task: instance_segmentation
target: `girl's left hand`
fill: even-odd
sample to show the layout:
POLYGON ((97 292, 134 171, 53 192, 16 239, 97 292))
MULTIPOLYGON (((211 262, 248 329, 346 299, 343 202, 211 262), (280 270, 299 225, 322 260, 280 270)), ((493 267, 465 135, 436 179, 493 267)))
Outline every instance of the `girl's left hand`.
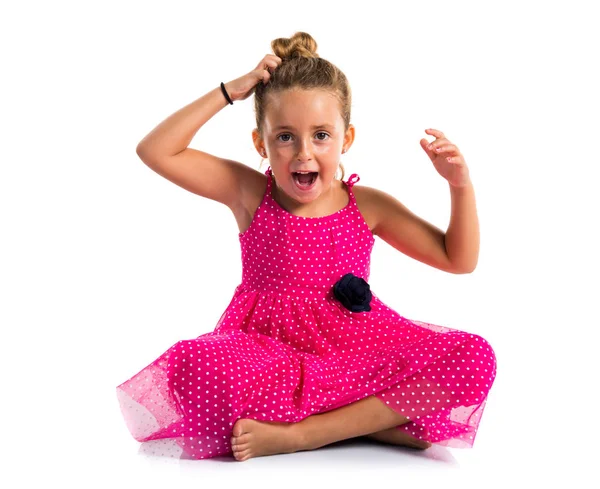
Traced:
POLYGON ((467 186, 470 182, 469 171, 464 158, 457 147, 448 140, 441 131, 433 129, 427 129, 425 132, 430 135, 434 135, 436 139, 430 143, 424 138, 420 140, 421 146, 430 158, 439 174, 447 180, 451 186, 458 187, 462 187, 467 186))

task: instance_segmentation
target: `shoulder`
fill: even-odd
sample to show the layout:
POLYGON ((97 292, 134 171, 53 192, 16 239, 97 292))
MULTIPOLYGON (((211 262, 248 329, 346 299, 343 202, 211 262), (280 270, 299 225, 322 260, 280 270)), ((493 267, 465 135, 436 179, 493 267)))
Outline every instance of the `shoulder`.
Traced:
POLYGON ((268 177, 264 172, 245 165, 245 168, 240 170, 240 178, 242 183, 240 186, 240 204, 243 209, 253 214, 256 209, 260 204, 266 190, 268 177))
POLYGON ((455 268, 450 261, 445 246, 445 234, 441 229, 415 214, 394 196, 380 190, 363 186, 356 186, 355 194, 358 205, 364 207, 373 220, 372 233, 393 247, 406 255, 433 267, 452 273, 462 273, 455 268))
POLYGON ((387 193, 378 189, 364 185, 355 184, 352 188, 354 194, 356 198, 357 204, 366 219, 369 223, 373 234, 377 235, 382 221, 383 216, 391 212, 400 213, 409 212, 407 208, 394 197, 387 193))
POLYGON ((432 226, 414 213, 396 197, 376 188, 356 184, 353 188, 357 203, 362 213, 364 211, 365 218, 369 217, 373 234, 378 236, 387 241, 390 234, 398 232, 400 229, 409 230, 419 226, 421 227, 432 228, 432 226))
POLYGON ((264 196, 266 190, 268 177, 262 172, 247 165, 238 166, 239 196, 234 207, 231 208, 241 230, 246 229, 251 221, 264 196))

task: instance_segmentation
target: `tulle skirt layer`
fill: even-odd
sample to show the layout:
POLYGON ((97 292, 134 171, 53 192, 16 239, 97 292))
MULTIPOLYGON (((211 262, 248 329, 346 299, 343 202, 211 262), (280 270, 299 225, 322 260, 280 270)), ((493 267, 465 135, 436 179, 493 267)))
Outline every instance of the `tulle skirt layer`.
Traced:
POLYGON ((146 452, 181 458, 201 459, 232 454, 230 442, 234 423, 241 418, 289 423, 295 423, 313 414, 326 412, 372 395, 411 421, 396 428, 417 438, 448 447, 463 448, 472 447, 488 394, 496 374, 496 358, 491 346, 481 336, 398 316, 394 328, 386 329, 385 340, 345 349, 330 349, 326 354, 303 351, 266 334, 230 329, 216 330, 193 339, 179 341, 135 375, 117 387, 117 396, 126 425, 134 438, 144 443, 146 452))

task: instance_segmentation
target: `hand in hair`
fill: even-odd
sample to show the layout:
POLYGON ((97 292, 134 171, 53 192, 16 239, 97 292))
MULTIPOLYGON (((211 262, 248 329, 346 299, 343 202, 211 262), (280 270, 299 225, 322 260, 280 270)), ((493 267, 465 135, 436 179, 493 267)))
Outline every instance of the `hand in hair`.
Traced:
POLYGON ((267 54, 257 65, 255 69, 244 75, 236 79, 225 84, 228 94, 233 101, 238 100, 245 100, 254 92, 256 84, 262 81, 265 85, 271 77, 271 72, 281 64, 282 58, 272 54, 267 54))

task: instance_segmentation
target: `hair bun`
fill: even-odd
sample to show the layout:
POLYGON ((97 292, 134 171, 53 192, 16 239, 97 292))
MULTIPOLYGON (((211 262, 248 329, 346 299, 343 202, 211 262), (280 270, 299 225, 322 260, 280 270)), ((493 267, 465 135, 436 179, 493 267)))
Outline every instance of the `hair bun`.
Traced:
POLYGON ((317 49, 317 43, 311 35, 305 32, 297 32, 290 38, 277 38, 270 43, 274 54, 282 59, 296 57, 318 58, 319 56, 316 51, 317 49))

